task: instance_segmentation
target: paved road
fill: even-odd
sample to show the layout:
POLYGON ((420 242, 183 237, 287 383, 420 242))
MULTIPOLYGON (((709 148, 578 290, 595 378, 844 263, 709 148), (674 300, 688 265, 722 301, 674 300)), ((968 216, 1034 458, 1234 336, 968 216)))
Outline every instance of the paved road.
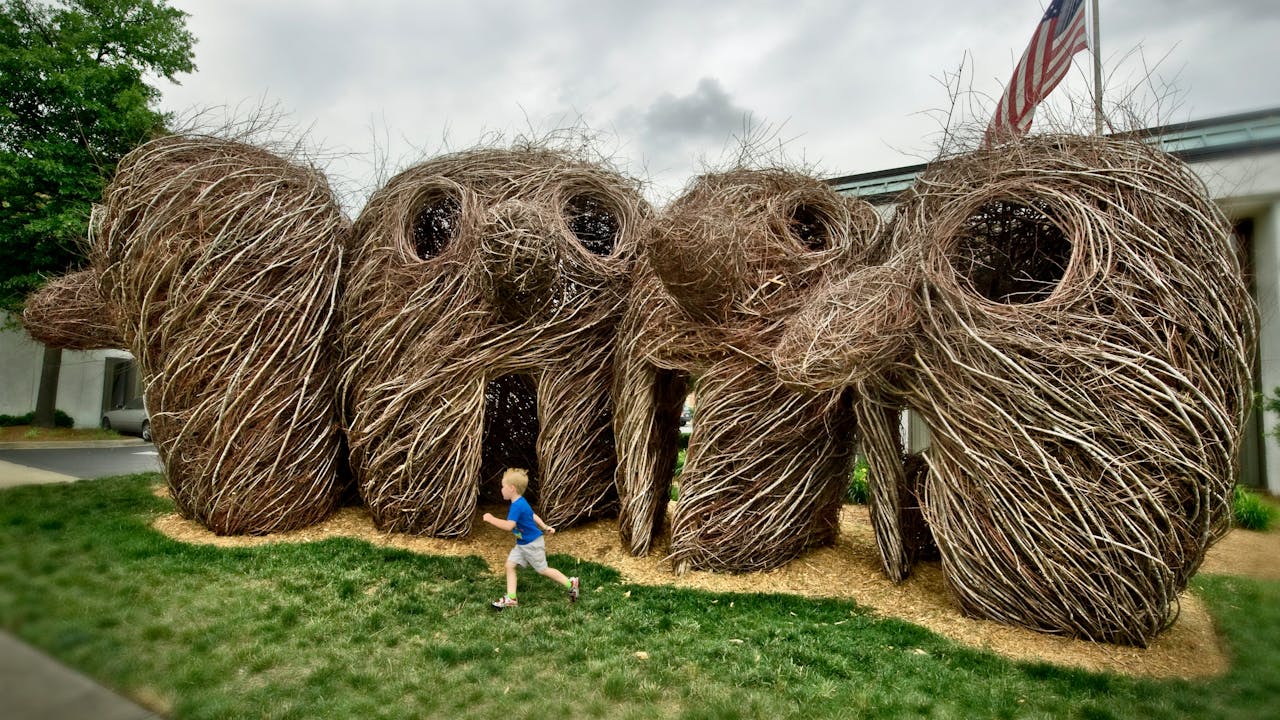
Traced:
POLYGON ((153 444, 122 447, 91 448, 0 449, 0 462, 11 463, 81 479, 146 472, 161 471, 161 466, 153 444))

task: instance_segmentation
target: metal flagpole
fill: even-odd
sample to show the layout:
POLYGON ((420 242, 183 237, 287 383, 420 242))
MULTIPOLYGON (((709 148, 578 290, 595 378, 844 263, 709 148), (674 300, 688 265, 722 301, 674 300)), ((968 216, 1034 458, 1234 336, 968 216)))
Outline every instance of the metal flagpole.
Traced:
POLYGON ((1091 0, 1092 30, 1092 39, 1094 84, 1095 134, 1101 137, 1103 130, 1103 125, 1101 69, 1100 38, 1099 0, 1091 0))

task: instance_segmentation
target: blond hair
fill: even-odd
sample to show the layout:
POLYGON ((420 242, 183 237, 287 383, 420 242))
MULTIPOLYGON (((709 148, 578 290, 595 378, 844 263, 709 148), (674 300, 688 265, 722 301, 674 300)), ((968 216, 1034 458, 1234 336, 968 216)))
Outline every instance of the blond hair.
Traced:
POLYGON ((519 468, 508 468, 504 473, 501 480, 502 484, 512 486, 521 496, 525 493, 529 480, 527 471, 519 468))

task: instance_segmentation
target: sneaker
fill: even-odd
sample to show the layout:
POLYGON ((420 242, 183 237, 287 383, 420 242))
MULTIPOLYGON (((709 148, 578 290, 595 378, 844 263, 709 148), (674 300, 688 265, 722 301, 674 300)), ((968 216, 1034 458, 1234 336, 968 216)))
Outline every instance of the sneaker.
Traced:
POLYGON ((579 596, 579 578, 575 577, 569 578, 570 585, 568 593, 570 602, 576 602, 579 596))
POLYGON ((498 610, 502 610, 508 608, 518 607, 518 599, 503 595, 503 597, 493 602, 492 607, 498 610))

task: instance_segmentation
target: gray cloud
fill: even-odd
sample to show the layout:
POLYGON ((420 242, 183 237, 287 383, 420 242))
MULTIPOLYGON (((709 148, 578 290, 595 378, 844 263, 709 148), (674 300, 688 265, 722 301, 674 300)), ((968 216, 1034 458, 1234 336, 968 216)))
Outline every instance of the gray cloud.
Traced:
POLYGON ((657 98, 649 107, 642 117, 643 130, 648 140, 654 143, 690 140, 722 140, 741 128, 750 114, 748 110, 736 105, 717 79, 709 77, 700 79, 694 91, 687 95, 678 97, 668 93, 657 98))

